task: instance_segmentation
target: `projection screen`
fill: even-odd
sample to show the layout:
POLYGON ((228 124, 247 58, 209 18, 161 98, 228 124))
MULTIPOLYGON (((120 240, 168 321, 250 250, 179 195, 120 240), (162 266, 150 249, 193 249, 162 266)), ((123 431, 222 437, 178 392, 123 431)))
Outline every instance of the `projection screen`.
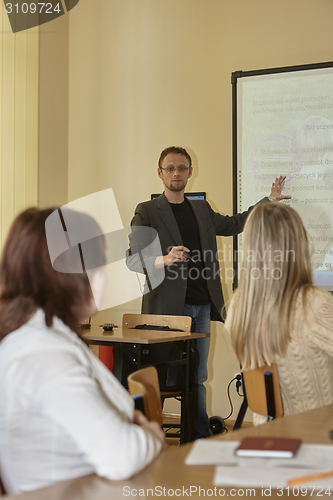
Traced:
MULTIPOLYGON (((288 203, 298 211, 308 232, 311 248, 314 283, 318 286, 327 290, 333 291, 333 62, 244 72, 239 71, 232 74, 233 101, 233 169, 234 213, 241 212, 270 192, 270 186, 277 175, 286 175, 284 194, 290 194, 292 198, 288 203)), ((242 247, 242 234, 234 239, 235 255, 239 255, 242 247)), ((236 258, 235 269, 236 273, 235 286, 237 286, 237 273, 240 263, 236 258)))

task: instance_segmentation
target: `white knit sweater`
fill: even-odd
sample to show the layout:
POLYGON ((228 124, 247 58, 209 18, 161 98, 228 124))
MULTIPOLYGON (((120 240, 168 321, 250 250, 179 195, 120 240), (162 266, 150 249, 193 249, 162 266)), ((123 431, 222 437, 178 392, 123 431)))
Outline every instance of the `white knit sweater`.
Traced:
POLYGON ((291 335, 291 341, 288 346, 286 354, 283 358, 277 356, 276 361, 278 369, 284 409, 284 415, 289 415, 299 413, 333 403, 333 295, 315 288, 308 292, 307 298, 306 313, 303 313, 302 298, 298 298, 296 305, 295 321, 291 335))
MULTIPOLYGON (((297 299, 294 322, 289 345, 285 356, 281 357, 277 356, 275 361, 277 365, 285 416, 299 413, 333 403, 333 295, 316 288, 308 290, 306 307, 304 312, 301 293, 297 299)), ((257 425, 265 422, 267 417, 254 414, 253 423, 257 425)), ((228 329, 228 318, 225 325, 228 329)))

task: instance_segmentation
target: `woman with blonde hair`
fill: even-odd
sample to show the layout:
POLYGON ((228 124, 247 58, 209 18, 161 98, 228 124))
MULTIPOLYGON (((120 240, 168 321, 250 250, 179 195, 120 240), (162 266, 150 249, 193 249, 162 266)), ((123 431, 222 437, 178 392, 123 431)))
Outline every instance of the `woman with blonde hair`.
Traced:
POLYGON ((100 276, 105 260, 105 248, 104 237, 97 223, 88 215, 70 210, 50 209, 41 210, 32 208, 25 211, 16 218, 10 230, 3 252, 0 267, 0 444, 0 460, 1 478, 7 493, 12 494, 35 489, 60 481, 93 473, 109 479, 126 479, 138 472, 154 460, 163 447, 164 434, 157 422, 150 422, 139 412, 134 411, 134 403, 127 391, 81 340, 78 330, 80 320, 98 311, 90 284, 98 280, 96 289, 103 287, 100 276), (82 228, 89 234, 95 235, 82 250, 81 244, 70 246, 70 237, 82 228), (52 221, 50 235, 56 249, 47 245, 46 220, 52 221), (50 253, 58 255, 56 260, 51 259, 50 253))
MULTIPOLYGON (((243 370, 252 370, 267 364, 277 363, 285 416, 290 415, 333 403, 333 300, 332 295, 313 286, 307 234, 300 217, 295 210, 284 204, 269 203, 264 205, 257 205, 251 213, 245 225, 239 285, 232 299, 227 317, 226 326, 230 333, 232 344, 243 370)), ((259 416, 255 416, 254 424, 264 421, 259 416)))

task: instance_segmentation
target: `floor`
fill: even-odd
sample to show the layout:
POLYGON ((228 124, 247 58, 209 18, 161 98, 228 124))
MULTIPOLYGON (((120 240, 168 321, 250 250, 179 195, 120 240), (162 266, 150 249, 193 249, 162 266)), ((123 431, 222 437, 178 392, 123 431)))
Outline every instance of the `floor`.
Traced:
MULTIPOLYGON (((166 424, 170 424, 174 423, 175 424, 180 422, 180 416, 178 415, 169 414, 163 413, 163 423, 166 424)), ((225 428, 224 433, 231 432, 233 431, 233 427, 235 423, 235 421, 233 420, 229 420, 229 419, 225 421, 225 428)), ((179 445, 179 439, 177 438, 170 438, 166 437, 166 445, 169 446, 175 445, 179 445)), ((242 425, 243 428, 248 427, 252 427, 253 425, 251 422, 245 421, 242 425)))

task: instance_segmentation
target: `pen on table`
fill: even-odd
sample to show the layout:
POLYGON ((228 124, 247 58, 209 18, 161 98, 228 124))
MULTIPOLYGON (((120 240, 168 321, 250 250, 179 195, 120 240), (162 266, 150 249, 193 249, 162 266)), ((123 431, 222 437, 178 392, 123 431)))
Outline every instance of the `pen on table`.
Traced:
POLYGON ((304 482, 309 482, 314 480, 315 481, 319 479, 325 479, 323 478, 333 477, 333 471, 328 471, 330 472, 325 472, 307 476, 295 478, 288 481, 288 485, 295 485, 300 484, 304 482))

